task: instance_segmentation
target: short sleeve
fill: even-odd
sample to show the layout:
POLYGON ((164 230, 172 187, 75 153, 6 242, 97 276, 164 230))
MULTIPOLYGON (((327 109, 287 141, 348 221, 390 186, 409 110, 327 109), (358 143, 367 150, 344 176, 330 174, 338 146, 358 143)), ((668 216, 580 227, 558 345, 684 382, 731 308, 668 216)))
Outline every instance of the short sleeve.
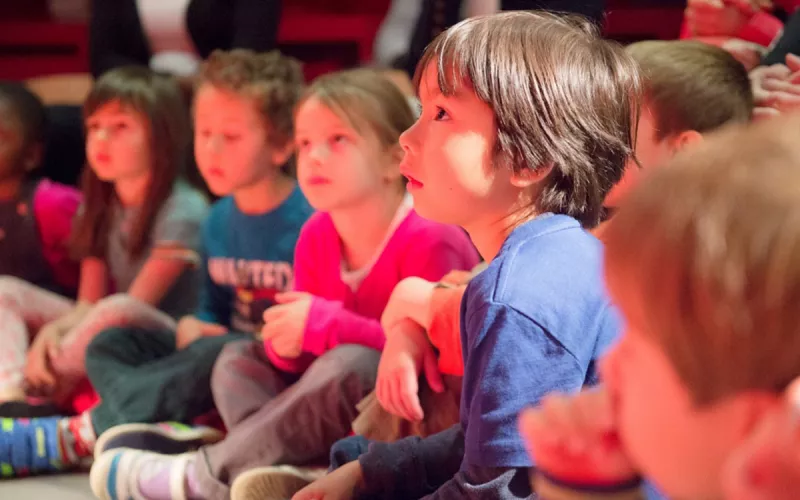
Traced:
POLYGON ((209 207, 207 199, 198 191, 186 186, 178 185, 175 189, 173 196, 165 203, 164 207, 159 213, 153 231, 153 247, 178 247, 187 249, 196 250, 200 248, 201 228, 203 223, 208 214, 209 207))

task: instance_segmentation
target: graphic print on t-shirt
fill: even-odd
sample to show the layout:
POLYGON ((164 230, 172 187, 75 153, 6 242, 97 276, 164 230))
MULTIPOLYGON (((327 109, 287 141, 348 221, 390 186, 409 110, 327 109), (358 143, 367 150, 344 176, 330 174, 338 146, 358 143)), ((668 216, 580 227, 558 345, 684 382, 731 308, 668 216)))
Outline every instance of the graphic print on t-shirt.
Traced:
POLYGON ((275 294, 290 290, 292 285, 293 269, 291 264, 287 262, 280 262, 213 257, 208 260, 208 272, 213 282, 219 286, 232 287, 234 291, 231 324, 232 329, 244 332, 258 332, 263 325, 263 312, 274 304, 275 294))

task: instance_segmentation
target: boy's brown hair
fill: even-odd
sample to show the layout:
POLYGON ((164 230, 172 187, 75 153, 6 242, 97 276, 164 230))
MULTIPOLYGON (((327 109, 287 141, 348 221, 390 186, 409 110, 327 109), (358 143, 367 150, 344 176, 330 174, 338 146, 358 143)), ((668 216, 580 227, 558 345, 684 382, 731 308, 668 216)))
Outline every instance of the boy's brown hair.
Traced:
POLYGON ((262 118, 272 144, 278 147, 283 147, 294 138, 294 110, 304 87, 304 78, 300 64, 296 59, 283 55, 277 51, 259 53, 246 49, 236 49, 228 51, 215 50, 206 60, 201 67, 196 83, 197 88, 207 84, 253 99, 262 118))
POLYGON ((494 157, 498 165, 518 172, 553 166, 550 174, 541 184, 536 205, 538 211, 568 214, 587 227, 594 227, 602 217, 602 203, 606 193, 620 178, 633 146, 632 133, 637 119, 640 85, 637 66, 619 45, 602 39, 594 25, 586 19, 539 12, 517 11, 466 19, 440 35, 428 46, 417 67, 414 82, 418 90, 422 73, 432 63, 438 72, 439 88, 445 96, 452 95, 461 88, 467 88, 492 108, 498 126, 494 157))
POLYGON ((303 95, 298 106, 308 99, 313 98, 318 100, 348 122, 357 132, 363 133, 367 127, 375 134, 383 147, 387 149, 398 145, 400 135, 414 123, 415 116, 408 99, 394 82, 377 70, 365 69, 355 69, 333 73, 319 77, 312 83, 303 95))
POLYGON ((732 394, 753 390, 782 391, 800 372, 800 183, 800 143, 797 139, 800 116, 756 125, 749 129, 726 131, 690 152, 679 154, 667 167, 655 170, 626 197, 606 232, 606 268, 609 288, 613 297, 619 299, 630 325, 655 341, 666 354, 697 405, 710 404, 732 394))
POLYGON ((742 123, 750 120, 754 104, 750 81, 745 67, 726 51, 718 47, 695 41, 645 41, 629 45, 626 50, 640 64, 645 90, 645 103, 650 106, 656 120, 657 130, 656 139, 660 141, 674 134, 689 130, 705 133, 712 131, 728 123, 742 123))

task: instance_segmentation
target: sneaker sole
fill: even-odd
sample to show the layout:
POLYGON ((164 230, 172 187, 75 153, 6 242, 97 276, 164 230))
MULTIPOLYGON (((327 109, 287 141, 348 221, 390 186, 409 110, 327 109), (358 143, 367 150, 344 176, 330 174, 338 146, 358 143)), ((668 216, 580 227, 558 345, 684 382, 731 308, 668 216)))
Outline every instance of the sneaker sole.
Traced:
POLYGON ((218 442, 224 438, 223 433, 212 428, 190 429, 181 432, 178 437, 173 432, 159 428, 151 424, 124 424, 108 430, 99 437, 95 445, 94 454, 95 459, 99 458, 102 454, 110 449, 127 448, 153 452, 166 455, 175 455, 197 450, 200 447, 218 442), (113 441, 129 436, 131 439, 118 445, 113 445, 113 441))
POLYGON ((118 487, 117 484, 117 470, 131 466, 120 449, 118 453, 110 453, 102 457, 97 457, 94 462, 90 471, 89 478, 91 490, 98 499, 103 500, 113 500, 117 498, 118 487))
POLYGON ((250 470, 240 475, 234 482, 231 489, 231 500, 290 500, 294 494, 310 484, 321 475, 303 474, 291 467, 285 466, 277 466, 250 470))

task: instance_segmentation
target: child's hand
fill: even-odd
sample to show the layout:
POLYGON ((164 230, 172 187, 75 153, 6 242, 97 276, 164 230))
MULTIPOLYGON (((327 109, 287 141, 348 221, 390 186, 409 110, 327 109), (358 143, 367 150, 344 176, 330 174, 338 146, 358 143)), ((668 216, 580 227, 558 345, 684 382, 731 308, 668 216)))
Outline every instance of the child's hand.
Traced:
POLYGON ((185 316, 179 321, 176 331, 176 346, 178 350, 182 350, 195 341, 203 337, 217 336, 222 335, 228 332, 228 328, 222 325, 214 323, 204 322, 193 316, 185 316))
POLYGON ((756 431, 744 441, 729 458, 722 475, 725 498, 731 500, 791 500, 797 498, 797 493, 800 488, 800 422, 798 412, 800 401, 800 382, 794 382, 789 390, 786 404, 770 412, 758 423, 756 431))
POLYGON ((444 384, 437 363, 437 357, 422 328, 408 319, 393 326, 392 331, 387 331, 387 339, 380 360, 376 385, 376 395, 381 405, 386 411, 411 421, 420 421, 425 417, 418 396, 419 386, 418 382, 419 374, 423 370, 430 386, 436 392, 443 392, 444 384))
POLYGON ((520 430, 537 465, 544 473, 556 479, 571 483, 591 485, 606 485, 624 483, 634 479, 637 475, 623 449, 616 433, 610 401, 607 392, 602 389, 585 391, 575 395, 550 395, 543 399, 539 408, 526 410, 521 416, 520 430))
POLYGON ((688 26, 693 36, 709 37, 714 36, 735 36, 746 24, 754 13, 761 8, 759 1, 747 0, 728 1, 718 0, 688 0, 685 16, 688 26))
POLYGON ((395 287, 384 310, 380 321, 384 331, 391 331, 396 324, 405 319, 410 319, 426 330, 430 328, 431 318, 430 310, 431 298, 436 285, 418 277, 410 277, 402 280, 395 287))
POLYGON ((57 382, 51 366, 51 354, 58 350, 64 332, 56 325, 51 323, 43 326, 38 332, 33 343, 28 352, 24 374, 25 382, 29 393, 37 395, 49 395, 54 389, 57 382))
POLYGON ((275 353, 284 358, 291 359, 299 357, 302 353, 303 342, 306 325, 313 298, 311 294, 303 292, 288 292, 275 295, 278 305, 271 307, 265 311, 263 317, 265 324, 262 330, 262 339, 270 342, 275 353))
POLYGON ((321 478, 304 488, 293 496, 291 500, 349 500, 354 497, 356 489, 360 487, 363 483, 363 477, 360 463, 356 460, 343 466, 321 478))

